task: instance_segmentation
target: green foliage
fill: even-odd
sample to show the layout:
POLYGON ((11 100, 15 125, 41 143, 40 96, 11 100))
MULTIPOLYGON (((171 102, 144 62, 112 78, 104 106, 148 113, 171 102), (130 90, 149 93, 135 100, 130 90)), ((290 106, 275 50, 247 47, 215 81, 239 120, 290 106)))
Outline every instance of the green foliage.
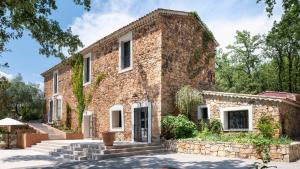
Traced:
POLYGON ((189 121, 187 117, 183 115, 180 115, 176 116, 167 116, 163 117, 161 123, 162 131, 162 135, 167 139, 176 139, 193 137, 195 134, 197 130, 196 126, 193 122, 189 121))
POLYGON ((223 129, 222 128, 222 124, 219 119, 206 120, 200 119, 199 121, 198 119, 197 125, 198 131, 199 131, 205 134, 213 133, 214 134, 219 134, 221 133, 223 129))
POLYGON ((22 77, 23 76, 19 75, 9 82, 7 81, 1 81, 0 84, 1 84, 0 91, 0 108, 1 106, 0 113, 0 119, 2 116, 2 118, 7 116, 16 117, 22 117, 23 120, 33 120, 40 119, 42 115, 44 102, 44 99, 42 91, 38 88, 38 85, 29 83, 27 84, 23 82, 22 77))
POLYGON ((92 100, 94 94, 96 90, 102 81, 106 78, 107 74, 106 72, 101 72, 97 74, 95 82, 93 83, 88 95, 87 96, 86 101, 86 105, 88 105, 92 100))
POLYGON ((180 113, 184 114, 190 119, 191 119, 191 115, 195 109, 197 105, 199 105, 203 100, 202 94, 196 89, 195 89, 188 85, 181 87, 177 93, 176 94, 176 105, 180 112, 180 113))
POLYGON ((197 12, 189 12, 189 14, 188 15, 193 17, 200 22, 200 23, 203 27, 202 32, 202 44, 201 46, 197 46, 197 43, 193 41, 192 43, 193 47, 193 52, 191 55, 187 68, 189 74, 189 78, 192 79, 193 79, 202 71, 205 66, 205 65, 209 64, 210 61, 213 56, 214 58, 215 53, 210 50, 208 50, 209 48, 209 44, 211 44, 214 40, 213 34, 212 33, 205 24, 200 18, 197 12), (202 57, 204 57, 205 64, 201 63, 200 64, 201 58, 202 57))
POLYGON ((220 120, 216 119, 214 119, 210 121, 210 130, 211 132, 216 134, 220 134, 222 130, 222 122, 221 124, 220 120))
POLYGON ((72 125, 72 120, 71 122, 72 118, 72 109, 69 103, 67 101, 66 106, 66 124, 65 124, 67 129, 68 127, 70 129, 72 125))
POLYGON ((269 116, 262 116, 259 120, 257 126, 258 129, 263 137, 270 139, 274 136, 275 133, 278 128, 278 126, 274 121, 274 119, 269 116))
POLYGON ((85 97, 83 89, 83 56, 80 54, 76 54, 78 55, 73 56, 72 60, 70 61, 72 66, 72 70, 71 81, 72 89, 77 101, 77 105, 78 123, 78 130, 82 129, 81 128, 82 121, 84 109, 85 109, 85 97))
MULTIPOLYGON (((78 50, 78 47, 82 47, 82 44, 79 39, 77 35, 73 35, 70 28, 64 31, 62 29, 57 21, 53 20, 52 12, 58 9, 56 1, 52 0, 45 0, 23 1, 15 1, 5 0, 0 2, 0 18, 1 22, 0 27, 0 53, 8 50, 5 47, 8 42, 14 39, 18 39, 22 37, 24 33, 29 32, 29 35, 38 42, 41 46, 39 53, 47 56, 54 56, 64 58, 63 50, 67 49, 68 53, 72 54, 78 50)), ((83 5, 85 9, 90 10, 90 0, 73 0, 76 5, 83 5)))

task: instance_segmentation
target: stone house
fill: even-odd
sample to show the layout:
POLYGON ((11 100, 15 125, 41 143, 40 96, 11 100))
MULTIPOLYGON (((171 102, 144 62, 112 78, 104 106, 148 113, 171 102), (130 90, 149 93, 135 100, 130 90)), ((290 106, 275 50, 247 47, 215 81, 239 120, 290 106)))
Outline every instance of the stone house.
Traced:
MULTIPOLYGON (((106 76, 92 94, 92 99, 85 107, 83 117, 82 130, 85 138, 101 138, 101 132, 108 131, 116 132, 116 140, 122 140, 144 142, 158 141, 160 137, 160 126, 161 116, 174 111, 174 93, 182 86, 188 84, 196 88, 213 89, 214 83, 215 48, 218 44, 208 29, 198 16, 193 13, 161 9, 157 9, 94 43, 79 52, 84 56, 83 65, 84 69, 83 74, 84 91, 85 95, 89 93, 99 74, 104 72, 106 76)), ((42 73, 44 80, 44 89, 46 101, 45 112, 45 119, 48 123, 59 122, 64 125, 71 118, 71 127, 74 129, 78 127, 76 107, 78 104, 72 90, 71 82, 72 66, 63 62, 42 73), (71 106, 71 113, 67 113, 67 105, 71 106)))
POLYGON ((83 124, 78 124, 76 108, 78 104, 72 90, 71 82, 72 70, 72 65, 61 63, 56 65, 43 73, 44 81, 44 89, 46 101, 45 112, 45 119, 48 123, 59 122, 65 125, 69 119, 74 130, 80 125, 85 138, 101 138, 101 132, 108 131, 115 131, 117 140, 141 142, 154 142, 160 140, 160 122, 162 116, 176 112, 174 103, 176 91, 183 85, 190 85, 195 88, 203 90, 204 104, 199 106, 194 118, 201 119, 208 119, 212 118, 219 119, 222 123, 225 131, 255 131, 258 119, 263 115, 271 115, 278 123, 280 127, 276 135, 288 135, 292 137, 298 137, 300 133, 300 96, 286 93, 264 93, 260 95, 254 95, 218 92, 213 91, 215 80, 214 76, 215 68, 215 50, 218 44, 204 23, 194 13, 161 9, 157 9, 109 35, 80 51, 83 56, 83 84, 85 96, 92 92, 91 100, 85 107, 83 115, 83 124), (107 74, 93 92, 93 87, 99 74, 107 74), (67 113, 67 105, 71 106, 71 112, 67 113))
POLYGON ((256 95, 244 94, 230 93, 210 91, 203 91, 204 99, 205 100, 203 105, 198 106, 198 110, 197 115, 198 119, 207 119, 211 118, 218 119, 222 122, 224 131, 228 131, 232 132, 239 131, 257 131, 257 123, 260 117, 265 116, 271 116, 278 125, 279 127, 276 134, 277 136, 286 135, 292 138, 299 138, 300 134, 300 95, 296 94, 281 92, 266 92, 256 95))

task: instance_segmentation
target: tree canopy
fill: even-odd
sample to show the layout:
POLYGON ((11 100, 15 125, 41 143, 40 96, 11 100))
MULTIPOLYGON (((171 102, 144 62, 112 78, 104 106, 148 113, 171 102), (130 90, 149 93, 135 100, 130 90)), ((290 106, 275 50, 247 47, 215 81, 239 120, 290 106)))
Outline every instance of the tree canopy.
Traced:
MULTIPOLYGON (((6 47, 7 43, 12 40, 21 38, 23 34, 29 32, 29 35, 39 43, 40 45, 39 53, 48 57, 53 56, 61 58, 65 58, 66 57, 63 52, 64 49, 71 55, 78 50, 79 47, 82 47, 82 44, 77 35, 73 35, 70 28, 63 30, 60 26, 58 21, 51 19, 52 12, 58 9, 57 2, 56 0, 0 0, 0 54, 8 50, 6 47)), ((84 9, 89 10, 90 8, 90 0, 72 0, 76 5, 80 5, 84 7, 84 9)))
POLYGON ((23 82, 21 74, 16 77, 10 81, 4 78, 0 81, 0 118, 7 117, 7 116, 14 117, 20 117, 24 120, 29 120, 38 119, 42 116, 44 103, 43 92, 38 88, 39 86, 35 84, 29 83, 27 84, 23 82))

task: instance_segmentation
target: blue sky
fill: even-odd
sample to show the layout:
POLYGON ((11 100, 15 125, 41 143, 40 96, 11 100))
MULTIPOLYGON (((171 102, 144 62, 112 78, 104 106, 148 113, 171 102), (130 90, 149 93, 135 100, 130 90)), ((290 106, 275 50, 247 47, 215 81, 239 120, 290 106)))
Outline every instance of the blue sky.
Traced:
MULTIPOLYGON (((178 0, 98 0, 92 1, 92 8, 90 12, 84 11, 82 7, 73 5, 73 0, 66 0, 62 1, 58 1, 58 10, 54 12, 51 17, 59 21, 61 25, 64 29, 71 27, 74 34, 78 35, 86 47, 93 42, 140 17, 158 8, 163 8, 188 11, 197 11, 201 18, 213 32, 222 49, 223 48, 234 41, 235 30, 249 30, 252 34, 263 33, 267 33, 272 26, 273 20, 279 20, 282 12, 280 4, 276 6, 273 17, 268 18, 264 8, 264 3, 256 4, 256 0, 178 0)), ((6 46, 12 51, 3 53, 0 59, 0 63, 9 62, 10 68, 0 68, 0 74, 4 73, 11 77, 15 76, 18 72, 22 74, 24 81, 42 84, 43 80, 41 73, 61 61, 53 56, 48 58, 38 54, 39 44, 27 35, 21 39, 12 41, 6 46)))

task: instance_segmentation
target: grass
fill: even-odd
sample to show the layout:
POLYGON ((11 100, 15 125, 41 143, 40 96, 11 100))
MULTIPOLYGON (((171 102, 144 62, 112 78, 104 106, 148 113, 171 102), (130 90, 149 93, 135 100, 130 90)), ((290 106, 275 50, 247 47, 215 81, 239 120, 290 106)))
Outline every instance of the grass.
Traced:
POLYGON ((199 132, 196 136, 196 137, 184 139, 185 140, 195 140, 213 142, 231 142, 235 143, 252 144, 259 141, 267 141, 274 145, 285 144, 289 144, 293 141, 287 137, 283 137, 276 139, 269 139, 265 138, 260 135, 251 133, 228 133, 214 134, 210 132, 199 132))

